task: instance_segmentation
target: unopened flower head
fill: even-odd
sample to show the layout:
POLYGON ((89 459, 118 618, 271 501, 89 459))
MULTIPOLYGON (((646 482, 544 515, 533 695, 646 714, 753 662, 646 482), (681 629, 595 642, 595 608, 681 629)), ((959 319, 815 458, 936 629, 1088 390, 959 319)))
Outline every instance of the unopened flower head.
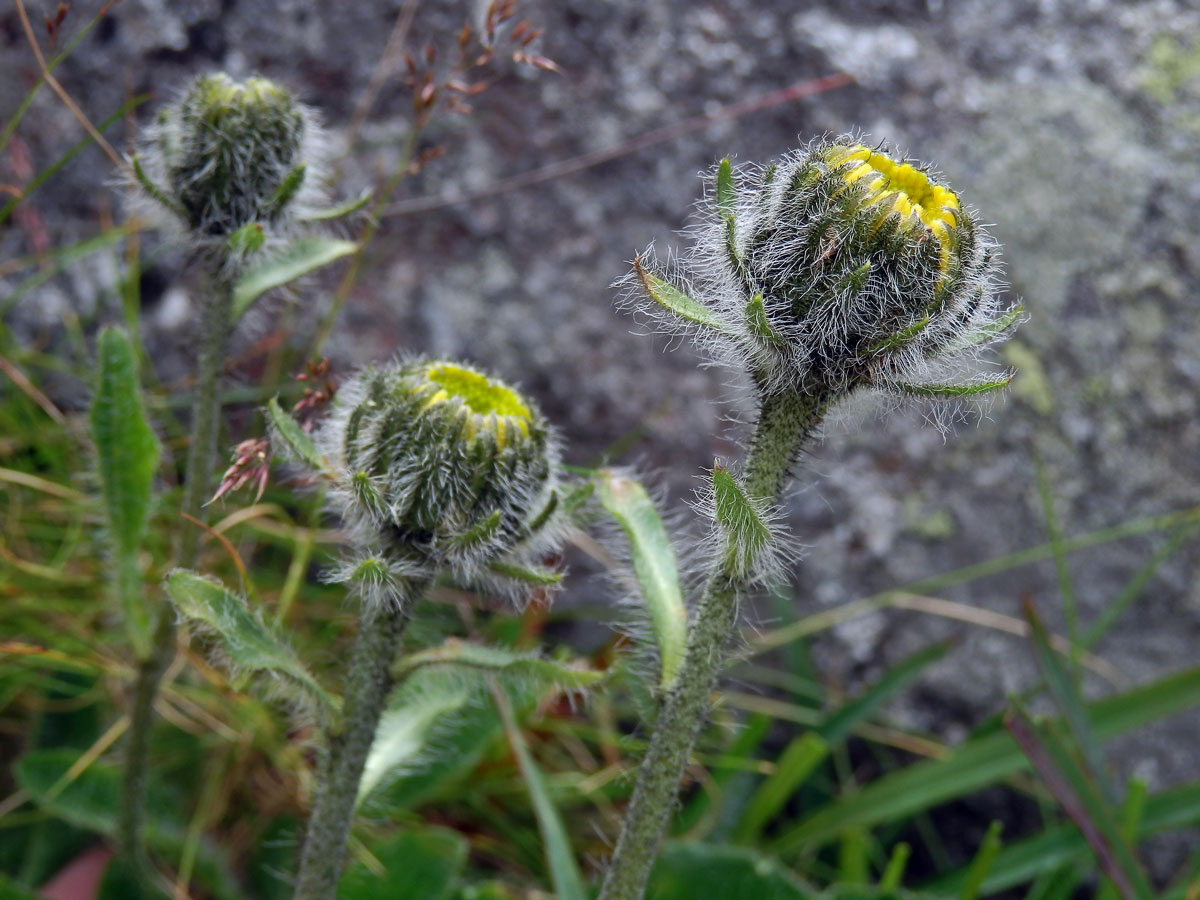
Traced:
MULTIPOLYGON (((769 166, 738 171, 723 162, 693 252, 685 257, 679 277, 658 277, 639 266, 640 288, 664 305, 664 285, 702 308, 683 306, 683 319, 701 323, 721 357, 747 366, 766 390, 792 389, 832 398, 863 386, 890 387, 927 376, 930 364, 998 337, 1021 316, 1018 310, 999 311, 996 296, 1000 280, 996 246, 958 195, 928 170, 850 136, 820 140, 769 166)), ((971 393, 986 382, 955 386, 953 393, 971 393)))
POLYGON ((317 444, 337 472, 340 505, 345 515, 393 555, 474 576, 499 563, 534 564, 555 540, 557 499, 555 467, 558 452, 556 436, 531 401, 507 385, 467 365, 445 361, 413 361, 371 368, 340 389, 334 412, 316 433, 317 444))
POLYGON ((224 239, 246 226, 275 224, 322 199, 319 183, 323 161, 323 136, 311 112, 278 83, 257 76, 238 83, 222 72, 197 77, 177 101, 160 112, 144 157, 134 160, 140 185, 155 201, 171 210, 191 234, 224 239))

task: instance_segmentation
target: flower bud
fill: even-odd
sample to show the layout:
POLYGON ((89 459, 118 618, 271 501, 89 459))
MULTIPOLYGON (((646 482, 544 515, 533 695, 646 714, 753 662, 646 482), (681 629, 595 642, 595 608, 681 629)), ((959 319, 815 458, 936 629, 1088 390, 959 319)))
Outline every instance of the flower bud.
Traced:
POLYGON ((174 211, 192 233, 213 237, 228 237, 247 225, 275 223, 320 193, 316 186, 320 157, 317 149, 322 138, 310 112, 279 84, 256 76, 239 83, 222 73, 196 77, 181 98, 161 111, 151 144, 147 147, 145 167, 135 159, 139 183, 153 198, 174 211))
POLYGON ((340 389, 337 408, 315 435, 317 446, 332 465, 339 485, 338 500, 344 514, 393 555, 476 576, 484 569, 530 566, 547 549, 548 527, 557 506, 556 478, 557 444, 554 434, 531 401, 503 383, 465 365, 443 361, 413 361, 368 370, 340 389))
POLYGON ((717 172, 714 203, 684 270, 694 281, 680 287, 637 266, 640 289, 717 344, 719 356, 746 364, 763 391, 792 390, 830 399, 864 386, 895 388, 917 393, 962 395, 1002 386, 1008 379, 952 385, 912 385, 906 379, 926 376, 930 363, 998 337, 1021 318, 1019 308, 999 312, 996 295, 1000 275, 995 244, 955 193, 922 168, 847 136, 820 140, 770 166, 737 173, 724 161, 717 172))

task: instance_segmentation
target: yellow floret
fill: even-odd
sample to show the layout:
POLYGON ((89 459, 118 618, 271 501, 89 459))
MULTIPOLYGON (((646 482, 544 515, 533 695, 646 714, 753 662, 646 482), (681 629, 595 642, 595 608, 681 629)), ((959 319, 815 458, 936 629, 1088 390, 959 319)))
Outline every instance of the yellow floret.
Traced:
POLYGON ((841 177, 846 184, 853 184, 867 176, 875 176, 866 186, 870 202, 886 213, 898 212, 905 221, 918 221, 938 240, 941 247, 941 267, 947 269, 952 248, 952 230, 956 227, 960 203, 954 192, 931 181, 925 173, 908 163, 899 163, 884 154, 858 144, 831 158, 833 167, 847 167, 841 177))

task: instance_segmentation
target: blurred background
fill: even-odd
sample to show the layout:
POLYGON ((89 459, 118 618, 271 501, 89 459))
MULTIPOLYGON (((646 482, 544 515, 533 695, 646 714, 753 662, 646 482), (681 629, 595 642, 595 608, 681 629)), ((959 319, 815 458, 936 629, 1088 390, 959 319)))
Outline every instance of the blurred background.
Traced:
MULTIPOLYGON (((1197 661, 1200 609, 1194 519, 1146 521, 1200 506, 1200 243, 1200 10, 1190 0, 848 0, 844 2, 524 0, 519 13, 546 30, 533 48, 560 70, 504 65, 468 115, 438 115, 420 145, 442 153, 401 184, 326 349, 336 372, 405 351, 464 357, 524 386, 566 434, 569 462, 633 464, 655 485, 684 533, 692 517, 686 505, 714 458, 736 458, 746 416, 737 379, 615 309, 612 284, 646 245, 680 250, 703 173, 722 157, 763 163, 820 134, 860 131, 938 167, 1003 244, 1008 281, 1031 317, 996 357, 1019 373, 1005 398, 967 411, 947 435, 927 408, 865 404, 835 416, 799 477, 787 515, 804 552, 786 596, 763 599, 748 615, 764 627, 1033 548, 969 582, 912 591, 1019 618, 1024 598, 1062 632, 1065 593, 1077 603, 1080 632, 1110 622, 1092 649, 1111 666, 1110 680, 1135 685, 1197 661), (1046 544, 1057 537, 1077 544, 1059 569, 1046 544), (1106 530, 1128 526, 1129 537, 1106 541, 1106 530)), ((61 67, 57 77, 94 122, 143 91, 156 95, 127 118, 126 138, 195 73, 215 68, 279 79, 320 112, 340 153, 342 196, 379 184, 398 161, 412 114, 400 59, 346 147, 358 108, 406 3, 293 0, 121 0, 61 67)), ((829 685, 851 692, 917 649, 950 637, 957 643, 887 710, 896 724, 956 741, 1035 679, 1033 659, 1021 638, 919 609, 883 608, 840 624, 811 641, 812 666, 829 685)), ((109 162, 90 146, 39 190, 0 231, 0 257, 11 258, 84 237, 123 213, 109 162)), ((167 382, 189 371, 194 330, 190 279, 179 250, 157 234, 143 233, 143 334, 159 377, 167 382)), ((15 333, 52 346, 71 313, 96 324, 118 315, 111 259, 98 254, 28 292, 6 316, 15 333)), ((1109 760, 1157 790, 1200 776, 1200 716, 1193 710, 1113 743, 1109 760)), ((19 183, 80 138, 76 118, 44 90, 0 162, 0 183, 19 183)), ((248 356, 283 314, 301 334, 315 331, 340 272, 317 275, 292 305, 276 300, 238 334, 248 356)), ((0 119, 20 103, 38 71, 12 7, 0 11, 0 119)), ((417 3, 407 45, 416 54, 431 40, 444 52, 480 3, 417 3)), ((86 406, 90 386, 53 375, 43 387, 66 409, 86 406)), ((609 589, 604 579, 576 577, 561 602, 604 603, 609 589)), ((962 802, 972 822, 1005 815, 1003 795, 992 792, 962 802)), ((1196 841, 1186 832, 1153 847, 1167 872, 1196 841)), ((56 12, 49 2, 27 4, 36 23, 56 12)), ((68 13, 78 24, 97 7, 80 1, 68 13)), ((571 638, 583 646, 606 639, 582 630, 571 638)), ((1097 697, 1114 687, 1098 677, 1088 688, 1097 697)), ((21 281, 0 276, 0 297, 21 281)))

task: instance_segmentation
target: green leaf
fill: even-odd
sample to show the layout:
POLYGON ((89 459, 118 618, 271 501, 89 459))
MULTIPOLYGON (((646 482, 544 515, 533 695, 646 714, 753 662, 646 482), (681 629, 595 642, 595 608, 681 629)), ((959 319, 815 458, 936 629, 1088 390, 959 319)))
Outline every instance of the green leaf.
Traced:
MULTIPOLYGON (((424 665, 410 667, 388 704, 389 711, 417 721, 415 725, 405 724, 404 717, 388 724, 387 712, 380 733, 387 724, 397 731, 389 761, 381 756, 368 765, 374 782, 371 804, 392 811, 405 810, 432 799, 460 796, 462 782, 497 742, 503 730, 495 704, 485 697, 486 689, 493 683, 500 685, 521 717, 534 708, 549 686, 566 678, 568 687, 579 674, 517 664, 512 670, 452 665, 424 665), (436 707, 436 715, 425 716, 422 711, 436 707)), ((371 756, 383 752, 372 747, 371 756)))
POLYGON ((719 212, 724 216, 732 216, 736 210, 736 202, 734 178, 730 160, 726 157, 721 160, 718 169, 716 183, 716 205, 719 212))
POLYGON ((560 662, 501 648, 471 643, 450 637, 442 646, 410 654, 399 661, 394 671, 398 679, 405 678, 418 668, 429 666, 451 666, 504 676, 535 679, 544 685, 553 685, 568 691, 587 689, 604 679, 606 673, 572 667, 560 662))
MULTIPOLYGON (((835 801, 783 833, 769 845, 779 855, 823 845, 848 826, 872 826, 905 819, 935 805, 981 789, 1027 769, 1028 762, 1009 734, 999 730, 975 737, 943 759, 920 762, 883 777, 835 801)), ((1088 706, 1088 718, 1096 738, 1101 742, 1163 717, 1200 704, 1200 667, 1195 667, 1088 706)))
POLYGON ((361 804, 395 772, 417 769, 425 757, 436 727, 447 717, 462 710, 471 699, 471 689, 467 684, 447 678, 425 679, 428 688, 422 693, 411 692, 400 705, 394 704, 382 717, 370 750, 359 785, 357 802, 361 804))
MULTIPOLYGON (((1120 812, 1120 827, 1123 838, 1132 847, 1136 847, 1138 835, 1145 806, 1147 788, 1145 781, 1133 779, 1127 785, 1126 796, 1120 812)), ((1099 886, 1094 900, 1118 900, 1118 891, 1111 880, 1106 880, 1099 886)))
POLYGON ((347 216, 365 207, 372 197, 372 190, 366 189, 358 197, 337 206, 309 213, 298 217, 300 221, 308 222, 333 220, 347 216))
MULTIPOLYGON (((394 815, 424 803, 448 798, 461 799, 464 792, 464 782, 493 748, 498 749, 503 730, 495 705, 484 697, 484 679, 475 674, 449 668, 429 667, 415 671, 392 697, 388 709, 398 710, 414 703, 420 704, 424 696, 448 697, 453 690, 465 691, 462 708, 455 710, 448 709, 434 724, 426 741, 426 750, 380 779, 371 801, 373 805, 394 815)), ((513 684, 503 678, 500 683, 522 715, 533 709, 542 692, 526 684, 513 684)))
POLYGON ((330 721, 336 714, 335 699, 324 690, 279 636, 250 613, 242 599, 226 589, 219 583, 186 570, 176 570, 165 579, 167 592, 181 615, 194 622, 204 626, 220 639, 234 666, 275 676, 283 683, 298 689, 301 696, 310 702, 330 721))
POLYGON ((816 768, 828 755, 830 746, 817 732, 809 732, 791 741, 775 763, 775 770, 758 788, 748 802, 733 837, 735 842, 745 844, 755 844, 763 830, 803 785, 816 768))
POLYGON ((461 835, 448 829, 425 828, 419 831, 407 831, 392 835, 368 848, 382 870, 374 872, 360 862, 352 865, 341 878, 337 894, 343 900, 446 900, 466 862, 469 844, 461 835))
POLYGON ((665 689, 673 682, 684 655, 687 636, 687 615, 680 584, 677 557, 657 509, 643 486, 635 480, 611 470, 599 470, 595 481, 598 500, 625 534, 629 542, 634 573, 650 618, 661 661, 661 684, 665 689))
POLYGON ((646 896, 655 900, 709 900, 714 897, 723 900, 809 900, 818 896, 817 892, 808 888, 775 860, 750 849, 724 845, 693 842, 668 842, 652 870, 646 896))
POLYGON ((234 288, 233 320, 237 321, 262 294, 272 289, 285 285, 298 278, 355 252, 358 248, 356 242, 328 237, 310 236, 296 240, 268 258, 251 267, 241 275, 234 288))
POLYGON ((1009 385, 1013 376, 1009 374, 999 379, 958 385, 952 384, 918 384, 902 382, 889 382, 884 386, 889 390, 920 397, 961 397, 979 395, 1003 389, 1009 385))
POLYGON ((713 311, 689 296, 668 282, 650 273, 638 259, 634 262, 635 273, 647 295, 661 306, 678 316, 695 324, 728 334, 733 334, 733 330, 713 311))
POLYGON ((716 521, 727 539, 726 562, 735 576, 741 578, 753 571, 770 545, 772 538, 771 531, 755 504, 745 495, 737 481, 729 471, 717 465, 713 471, 714 504, 716 521))
POLYGON ((506 684, 523 686, 539 692, 551 685, 570 692, 587 688, 603 678, 605 673, 573 668, 561 663, 501 648, 489 647, 449 638, 442 646, 409 655, 398 662, 393 672, 402 687, 384 715, 371 748, 359 789, 360 804, 395 772, 421 768, 435 735, 476 698, 488 675, 502 679, 506 684))
POLYGON ((117 329, 107 328, 100 333, 97 346, 97 385, 90 413, 91 430, 96 449, 100 481, 113 556, 116 592, 130 642, 137 656, 145 660, 151 652, 151 614, 145 599, 138 556, 142 544, 152 493, 152 485, 159 458, 159 443, 147 422, 141 399, 136 354, 128 339, 117 329))
POLYGON ((1005 724, 1061 807, 1076 824, 1096 856, 1100 866, 1126 900, 1153 900, 1155 895, 1109 804, 1088 777, 1086 772, 1050 725, 1037 725, 1017 706, 1005 718, 1005 724))
POLYGON ((295 420, 280 407, 277 397, 273 397, 268 403, 267 408, 268 415, 274 434, 294 456, 320 472, 326 471, 327 465, 325 460, 318 450, 310 435, 305 432, 295 420))
POLYGON ((507 697, 497 690, 495 697, 503 725, 527 788, 542 839, 553 886, 557 900, 588 900, 588 895, 562 819, 551 797, 543 776, 530 754, 507 697))

